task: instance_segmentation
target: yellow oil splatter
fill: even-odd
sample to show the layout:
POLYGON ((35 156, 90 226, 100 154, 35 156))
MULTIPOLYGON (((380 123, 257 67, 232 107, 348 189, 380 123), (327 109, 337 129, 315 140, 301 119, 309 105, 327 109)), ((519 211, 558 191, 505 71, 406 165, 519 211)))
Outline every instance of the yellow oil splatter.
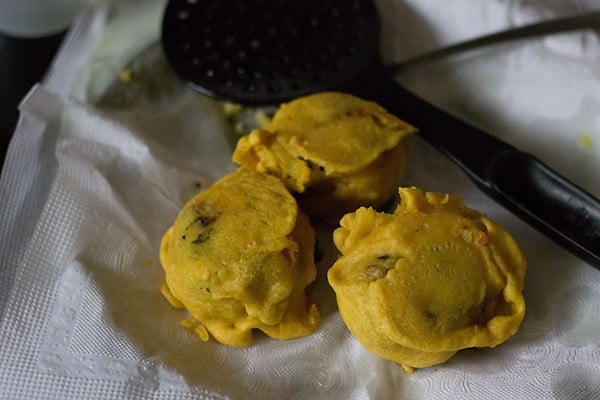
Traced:
POLYGON ((144 261, 144 266, 149 268, 153 267, 153 262, 149 260, 145 260, 147 261, 144 261))
POLYGON ((593 141, 591 136, 587 134, 581 134, 578 138, 581 145, 584 149, 588 150, 592 148, 593 146, 593 141))

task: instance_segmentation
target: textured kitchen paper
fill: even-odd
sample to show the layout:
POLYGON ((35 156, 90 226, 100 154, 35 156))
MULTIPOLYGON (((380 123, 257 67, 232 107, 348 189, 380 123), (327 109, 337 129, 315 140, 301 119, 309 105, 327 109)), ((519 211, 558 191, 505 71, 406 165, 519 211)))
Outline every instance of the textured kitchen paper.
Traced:
MULTIPOLYGON (((10 399, 226 399, 435 399, 439 398, 490 399, 600 399, 600 272, 570 254, 487 198, 451 163, 418 138, 412 138, 411 162, 405 183, 428 190, 460 193, 470 207, 479 209, 504 225, 520 244, 529 262, 524 293, 528 309, 519 333, 497 348, 461 351, 447 363, 408 374, 398 366, 371 355, 350 335, 339 315, 325 275, 336 255, 330 250, 320 264, 315 293, 323 318, 313 336, 281 342, 257 334, 254 345, 240 349, 202 341, 178 325, 183 313, 170 307, 158 292, 163 276, 158 260, 159 240, 187 199, 233 169, 229 137, 233 126, 220 105, 185 88, 164 70, 156 45, 163 1, 96 3, 77 22, 44 81, 21 104, 21 117, 0 179, 0 290, 0 397, 10 399)), ((419 94, 464 119, 538 156, 592 193, 600 197, 600 45, 597 31, 583 31, 511 43, 474 51, 403 73, 398 79, 419 94)), ((533 21, 600 8, 597 1, 379 0, 384 27, 382 47, 387 62, 396 62, 453 42, 533 21)), ((320 231, 320 243, 329 250, 329 233, 320 231)))

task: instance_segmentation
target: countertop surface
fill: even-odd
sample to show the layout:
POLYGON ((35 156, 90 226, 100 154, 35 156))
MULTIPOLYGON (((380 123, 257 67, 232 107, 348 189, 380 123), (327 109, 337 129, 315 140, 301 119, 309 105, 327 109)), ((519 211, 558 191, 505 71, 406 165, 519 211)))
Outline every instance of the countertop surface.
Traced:
POLYGON ((8 36, 0 33, 0 131, 0 165, 3 165, 7 149, 17 123, 19 114, 18 107, 20 102, 34 84, 41 81, 66 33, 62 32, 41 38, 27 39, 8 36))

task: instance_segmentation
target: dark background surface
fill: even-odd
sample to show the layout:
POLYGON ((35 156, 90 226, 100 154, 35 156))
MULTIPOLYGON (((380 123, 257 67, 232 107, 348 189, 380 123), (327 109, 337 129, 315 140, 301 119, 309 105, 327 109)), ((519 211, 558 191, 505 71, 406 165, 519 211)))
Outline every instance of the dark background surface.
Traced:
POLYGON ((3 165, 8 145, 15 129, 19 114, 18 109, 19 103, 35 83, 40 82, 53 59, 66 33, 63 32, 42 38, 28 39, 11 37, 0 33, 0 165, 3 165))

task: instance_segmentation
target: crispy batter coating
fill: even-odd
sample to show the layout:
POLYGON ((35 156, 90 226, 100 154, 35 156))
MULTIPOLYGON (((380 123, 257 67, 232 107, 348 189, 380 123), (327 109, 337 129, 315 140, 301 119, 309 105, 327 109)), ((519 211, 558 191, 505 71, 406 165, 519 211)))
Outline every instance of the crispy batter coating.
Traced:
POLYGON ((379 105, 347 94, 335 92, 326 92, 303 97, 282 105, 268 124, 263 128, 255 130, 238 141, 233 157, 234 162, 253 170, 278 176, 292 192, 297 193, 301 208, 313 217, 324 219, 336 218, 361 206, 379 207, 393 196, 404 173, 408 157, 408 147, 402 139, 409 134, 416 133, 416 129, 392 115, 379 105))
POLYGON ((310 334, 318 324, 319 314, 316 306, 306 295, 307 286, 316 279, 316 269, 313 258, 315 235, 307 217, 298 210, 296 201, 276 177, 241 169, 226 176, 190 200, 183 208, 172 226, 165 234, 161 242, 160 260, 165 272, 165 282, 160 290, 174 307, 187 309, 192 317, 181 324, 195 331, 205 341, 211 335, 219 342, 233 346, 246 346, 252 343, 252 329, 259 329, 275 339, 288 339, 310 334))
POLYGON ((344 216, 334 234, 334 241, 342 255, 328 272, 328 280, 335 291, 340 312, 350 331, 371 352, 383 358, 397 362, 408 370, 435 365, 444 362, 461 349, 473 347, 493 347, 503 342, 516 332, 524 316, 525 305, 522 293, 526 263, 524 256, 512 238, 501 226, 477 212, 467 208, 458 196, 438 193, 425 193, 415 188, 400 188, 401 202, 393 214, 379 213, 365 207, 344 216))

